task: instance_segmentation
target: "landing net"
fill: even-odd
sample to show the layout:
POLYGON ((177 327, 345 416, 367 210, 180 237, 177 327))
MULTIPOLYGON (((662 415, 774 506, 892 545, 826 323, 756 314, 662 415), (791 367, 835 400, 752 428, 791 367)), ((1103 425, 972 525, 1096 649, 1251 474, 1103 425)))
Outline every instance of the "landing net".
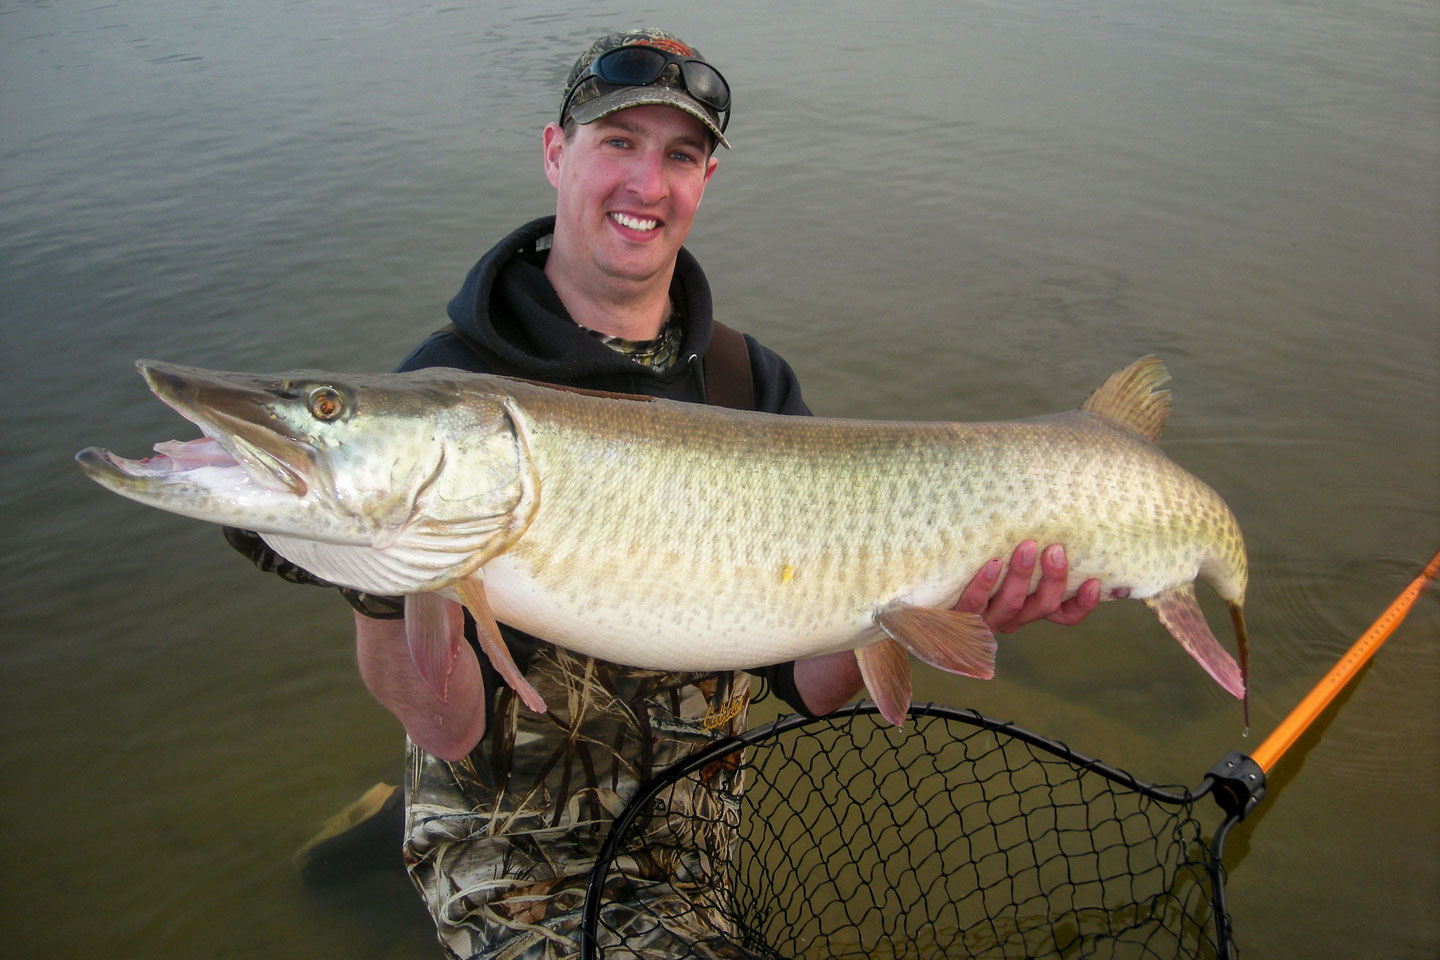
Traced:
POLYGON ((647 785, 618 819, 591 877, 581 957, 624 958, 653 955, 653 944, 665 942, 666 956, 708 958, 1032 957, 1207 958, 1234 956, 1223 898, 1222 840, 1237 817, 1233 813, 1209 839, 1191 809, 1212 781, 1194 790, 1153 786, 1043 737, 977 713, 936 706, 914 707, 901 730, 882 723, 871 704, 857 704, 822 719, 785 718, 700 752, 647 785))

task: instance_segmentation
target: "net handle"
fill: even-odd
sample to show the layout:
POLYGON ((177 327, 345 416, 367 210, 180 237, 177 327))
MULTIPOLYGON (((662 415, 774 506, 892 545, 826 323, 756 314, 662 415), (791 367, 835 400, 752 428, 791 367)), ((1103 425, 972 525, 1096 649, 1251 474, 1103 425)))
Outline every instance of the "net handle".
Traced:
POLYGON ((1406 587, 1326 675, 1291 712, 1250 757, 1267 773, 1368 661, 1405 618, 1421 594, 1440 574, 1440 552, 1437 552, 1419 576, 1406 587))

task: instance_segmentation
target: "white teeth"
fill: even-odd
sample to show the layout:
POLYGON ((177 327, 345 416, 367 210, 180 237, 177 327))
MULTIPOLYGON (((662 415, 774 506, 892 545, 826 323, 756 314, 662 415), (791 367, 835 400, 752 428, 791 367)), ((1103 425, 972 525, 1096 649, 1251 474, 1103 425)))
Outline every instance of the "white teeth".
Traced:
POLYGON ((658 226, 658 221, 653 219, 643 219, 620 213, 611 213, 610 216, 618 223, 628 228, 640 231, 648 231, 654 229, 658 226))

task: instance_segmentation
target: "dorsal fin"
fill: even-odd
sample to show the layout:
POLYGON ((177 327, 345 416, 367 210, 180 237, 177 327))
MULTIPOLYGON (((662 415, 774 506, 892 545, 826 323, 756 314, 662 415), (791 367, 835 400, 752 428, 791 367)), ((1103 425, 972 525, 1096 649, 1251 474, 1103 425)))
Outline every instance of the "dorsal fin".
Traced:
POLYGON ((1171 379, 1161 359, 1152 355, 1143 357, 1111 376, 1083 402, 1081 409, 1095 414, 1152 442, 1158 442, 1170 410, 1170 391, 1158 388, 1171 379))

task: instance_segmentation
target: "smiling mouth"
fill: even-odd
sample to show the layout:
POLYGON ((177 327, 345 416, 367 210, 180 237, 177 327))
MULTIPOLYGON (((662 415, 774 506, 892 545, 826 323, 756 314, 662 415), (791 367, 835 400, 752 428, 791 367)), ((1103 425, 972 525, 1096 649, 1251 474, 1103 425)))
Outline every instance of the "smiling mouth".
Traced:
POLYGON ((615 222, 630 229, 642 232, 648 232, 658 227, 659 220, 636 217, 624 213, 614 212, 609 215, 615 222))

